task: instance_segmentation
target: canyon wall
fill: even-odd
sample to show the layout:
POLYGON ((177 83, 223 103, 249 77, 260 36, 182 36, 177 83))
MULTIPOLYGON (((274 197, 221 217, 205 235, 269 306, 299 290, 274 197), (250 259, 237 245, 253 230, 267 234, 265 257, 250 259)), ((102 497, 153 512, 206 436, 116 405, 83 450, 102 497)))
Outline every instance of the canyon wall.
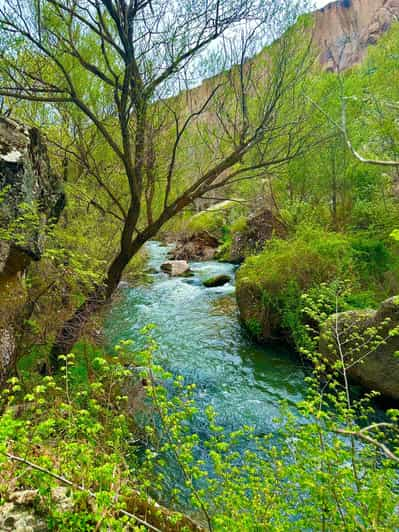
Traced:
POLYGON ((361 61, 365 54, 368 46, 376 43, 382 34, 388 30, 393 21, 398 20, 399 16, 399 0, 341 0, 331 3, 314 13, 314 41, 320 52, 320 61, 324 68, 335 71, 348 68, 361 61))
POLYGON ((39 260, 43 251, 47 224, 57 219, 64 205, 64 197, 61 181, 51 169, 46 145, 39 131, 35 128, 28 128, 10 119, 0 117, 0 383, 5 380, 15 365, 18 352, 18 341, 23 329, 25 320, 29 318, 31 312, 24 277, 30 262, 39 260))

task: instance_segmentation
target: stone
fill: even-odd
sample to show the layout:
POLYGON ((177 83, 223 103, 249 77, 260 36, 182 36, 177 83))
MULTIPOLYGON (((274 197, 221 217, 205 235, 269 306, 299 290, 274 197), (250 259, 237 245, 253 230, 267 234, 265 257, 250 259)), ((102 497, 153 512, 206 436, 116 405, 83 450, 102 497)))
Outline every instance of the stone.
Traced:
POLYGON ((188 263, 184 260, 172 260, 166 262, 161 265, 161 270, 167 273, 172 276, 182 276, 185 274, 189 272, 190 268, 188 263))
POLYGON ((21 532, 46 532, 49 530, 45 520, 35 514, 33 509, 25 505, 18 505, 12 502, 8 502, 0 506, 0 531, 21 532))
POLYGON ((180 236, 175 243, 175 248, 169 254, 170 258, 174 260, 207 261, 215 258, 219 244, 219 240, 208 232, 206 231, 201 231, 188 235, 180 236))
POLYGON ((258 253, 262 250, 266 242, 273 237, 284 238, 287 233, 286 227, 274 214, 269 208, 264 208, 258 210, 249 216, 243 229, 234 233, 232 237, 232 241, 231 248, 227 257, 225 257, 229 262, 240 263, 248 256, 258 253))
POLYGON ((13 502, 17 504, 26 505, 32 504, 34 502, 38 495, 38 490, 25 490, 21 491, 17 491, 12 493, 9 497, 10 502, 13 502))
POLYGON ((224 274, 220 274, 220 275, 215 276, 204 281, 203 285, 208 288, 213 287, 218 287, 223 286, 231 281, 231 277, 228 275, 224 274))
POLYGON ((74 507, 73 499, 69 495, 70 490, 67 488, 62 486, 58 486, 51 489, 51 496, 53 501, 57 507, 61 512, 72 512, 74 507))
POLYGON ((6 229, 14 221, 24 216, 28 207, 37 215, 39 227, 35 224, 26 224, 23 235, 18 235, 18 241, 11 237, 8 241, 3 241, 0 250, 0 275, 12 275, 22 271, 31 260, 39 260, 43 249, 43 232, 49 221, 57 220, 65 204, 65 199, 60 178, 52 171, 45 141, 39 131, 35 128, 28 128, 10 119, 0 117, 0 191, 2 195, 0 203, 0 226, 6 229))
POLYGON ((395 354, 399 349, 399 329, 397 334, 392 334, 395 328, 399 326, 399 297, 392 297, 383 302, 378 310, 364 310, 343 312, 330 317, 322 327, 320 338, 320 352, 331 366, 337 363, 341 363, 341 357, 339 353, 338 338, 341 344, 348 376, 368 389, 380 392, 383 396, 399 400, 399 359, 395 354), (375 336, 375 330, 381 337, 386 338, 385 343, 378 345, 375 349, 371 348, 367 351, 367 345, 375 336), (363 346, 359 354, 355 351, 357 346, 356 342, 360 342, 363 346), (360 340, 356 340, 352 336, 353 332, 358 333, 360 340))
POLYGON ((144 273, 147 275, 155 275, 159 272, 158 271, 157 269, 153 267, 149 267, 144 270, 144 273))
POLYGON ((277 313, 271 312, 269 308, 264 304, 264 295, 263 290, 260 284, 251 280, 244 278, 239 274, 236 283, 236 298, 241 321, 250 334, 257 342, 266 344, 275 340, 282 341, 284 338, 281 328, 281 318, 277 313))

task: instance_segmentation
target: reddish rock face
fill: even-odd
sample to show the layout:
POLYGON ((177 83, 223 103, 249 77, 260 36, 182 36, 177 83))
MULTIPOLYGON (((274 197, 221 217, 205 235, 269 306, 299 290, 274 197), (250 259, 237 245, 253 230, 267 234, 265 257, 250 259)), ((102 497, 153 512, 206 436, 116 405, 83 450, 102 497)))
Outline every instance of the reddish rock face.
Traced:
POLYGON ((314 13, 315 20, 314 35, 314 40, 321 52, 320 59, 321 63, 326 70, 337 71, 351 67, 362 60, 369 45, 375 44, 383 33, 388 30, 393 21, 399 19, 399 0, 340 0, 330 4, 314 13))

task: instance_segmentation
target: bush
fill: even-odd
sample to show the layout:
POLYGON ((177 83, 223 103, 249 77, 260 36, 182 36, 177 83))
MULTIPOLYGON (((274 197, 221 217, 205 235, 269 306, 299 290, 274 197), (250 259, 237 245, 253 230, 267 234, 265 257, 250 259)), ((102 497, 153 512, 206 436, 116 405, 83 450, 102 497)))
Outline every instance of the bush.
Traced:
POLYGON ((49 530, 65 531, 108 530, 119 532, 128 530, 139 531, 151 529, 140 525, 140 519, 155 524, 154 530, 177 530, 184 517, 163 508, 150 498, 145 490, 138 490, 137 472, 138 458, 134 444, 143 432, 133 420, 133 401, 137 405, 141 377, 133 368, 135 364, 147 364, 151 356, 151 347, 136 354, 129 352, 129 341, 124 341, 110 354, 104 354, 98 349, 92 352, 90 360, 71 354, 61 357, 63 365, 58 376, 35 377, 23 382, 15 377, 8 381, 8 387, 0 393, 0 506, 14 490, 37 490, 36 499, 31 511, 46 518, 49 530), (67 486, 67 505, 58 504, 55 489, 58 485, 67 486))
POLYGON ((349 530, 397 530, 399 526, 397 484, 398 444, 397 423, 399 411, 391 409, 386 423, 366 425, 374 413, 370 401, 374 394, 354 402, 337 375, 342 368, 337 368, 320 390, 323 362, 314 351, 315 372, 307 378, 309 389, 308 398, 295 409, 282 404, 281 418, 275 421, 275 434, 257 435, 254 428, 245 426, 231 433, 218 423, 218 415, 210 405, 204 412, 199 411, 194 399, 196 387, 152 364, 151 356, 155 344, 137 354, 129 353, 126 342, 111 356, 99 355, 91 360, 91 375, 86 382, 69 378, 81 362, 72 355, 65 357, 61 376, 42 378, 40 383, 22 383, 15 378, 9 380, 7 390, 3 391, 4 409, 0 425, 0 496, 6 501, 9 489, 37 489, 37 510, 47 518, 50 531, 86 530, 141 531, 149 528, 140 526, 131 514, 140 515, 156 530, 175 532, 203 530, 188 517, 166 509, 147 496, 148 491, 178 503, 189 500, 194 514, 214 532, 253 532, 261 530, 349 530), (139 462, 132 442, 136 436, 126 391, 132 389, 133 370, 125 367, 136 363, 145 366, 146 390, 150 403, 142 427, 148 437, 145 455, 139 462), (60 509, 52 498, 52 488, 58 485, 61 477, 69 481, 69 499, 74 509, 60 509), (171 486, 171 466, 182 472, 182 484, 171 486), (202 439, 192 429, 200 422, 208 436, 202 439), (362 445, 356 445, 355 438, 364 438, 362 445))
POLYGON ((278 296, 286 288, 289 283, 295 282, 300 290, 306 289, 311 286, 340 277, 343 273, 346 277, 351 276, 354 264, 351 254, 351 246, 349 238, 337 233, 330 233, 320 230, 308 229, 301 232, 291 239, 285 240, 276 239, 267 244, 264 250, 261 254, 247 259, 244 266, 239 270, 238 280, 245 278, 257 283, 271 296, 278 296))
POLYGON ((382 275, 391 268, 394 267, 395 260, 390 250, 383 241, 362 236, 359 236, 352 239, 352 247, 357 271, 363 281, 367 282, 371 279, 381 279, 382 275))
POLYGON ((191 217, 188 223, 188 231, 193 233, 197 232, 206 231, 218 237, 222 236, 222 228, 225 224, 225 217, 223 212, 215 211, 205 211, 195 215, 191 217))
POLYGON ((274 240, 267 244, 263 252, 259 255, 248 258, 237 274, 237 296, 242 317, 249 330, 253 331, 249 324, 255 320, 258 324, 256 337, 260 340, 268 340, 272 337, 279 338, 287 336, 299 348, 304 337, 303 330, 304 325, 301 307, 301 296, 310 290, 322 292, 331 283, 334 288, 331 292, 333 312, 335 305, 335 292, 336 284, 345 283, 345 295, 340 302, 347 310, 375 307, 380 300, 393 295, 394 283, 392 279, 398 271, 398 259, 384 241, 365 237, 361 235, 352 236, 301 227, 295 236, 288 240, 274 240))
POLYGON ((256 338, 261 341, 288 337, 297 344, 297 337, 303 338, 303 328, 301 312, 301 294, 312 287, 340 278, 353 279, 355 275, 350 239, 338 233, 329 233, 318 230, 302 229, 295 237, 288 240, 274 240, 267 244, 263 252, 259 255, 248 258, 237 274, 237 298, 242 318, 247 327, 256 320, 258 324, 256 338))

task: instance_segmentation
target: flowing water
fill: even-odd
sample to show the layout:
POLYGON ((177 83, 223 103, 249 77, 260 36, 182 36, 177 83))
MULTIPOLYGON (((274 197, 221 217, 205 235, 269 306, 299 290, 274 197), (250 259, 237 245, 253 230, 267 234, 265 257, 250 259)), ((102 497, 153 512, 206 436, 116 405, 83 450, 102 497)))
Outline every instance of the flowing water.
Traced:
MULTIPOLYGON (((227 274, 234 278, 234 265, 214 261, 204 262, 194 262, 190 264, 194 277, 188 278, 172 277, 160 272, 160 264, 165 261, 168 248, 156 242, 149 242, 149 266, 158 272, 151 276, 152 282, 139 287, 124 288, 122 296, 112 309, 107 325, 107 335, 110 343, 115 344, 122 339, 133 339, 136 345, 143 345, 144 340, 139 331, 148 323, 156 324, 153 334, 159 345, 156 360, 175 375, 182 375, 187 383, 196 383, 196 402, 201 410, 212 404, 218 413, 218 422, 228 430, 235 430, 244 425, 254 426, 257 434, 266 434, 274 431, 274 419, 279 413, 279 405, 283 400, 292 405, 296 404, 303 398, 305 391, 303 368, 297 358, 287 350, 275 347, 265 348, 255 345, 248 337, 240 325, 234 295, 234 281, 220 288, 205 288, 201 282, 207 278, 220 274, 227 274)), ((201 434, 206 424, 199 423, 194 428, 204 439, 208 434, 201 434)))

